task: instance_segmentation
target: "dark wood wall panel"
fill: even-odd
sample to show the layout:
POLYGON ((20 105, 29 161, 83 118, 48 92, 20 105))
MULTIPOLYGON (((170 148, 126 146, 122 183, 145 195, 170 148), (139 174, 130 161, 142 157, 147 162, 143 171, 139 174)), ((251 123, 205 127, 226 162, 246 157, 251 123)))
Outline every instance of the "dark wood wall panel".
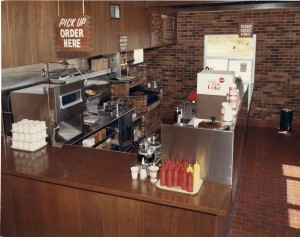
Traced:
POLYGON ((155 236, 159 236, 161 235, 161 231, 159 231, 163 229, 164 223, 163 206, 155 204, 148 203, 147 205, 144 205, 144 213, 147 213, 145 217, 144 215, 144 230, 145 236, 150 236, 148 237, 155 236))
POLYGON ((83 1, 25 1, 9 1, 2 4, 2 67, 6 68, 47 62, 56 60, 112 54, 119 51, 119 35, 123 34, 128 36, 128 50, 150 47, 150 33, 148 15, 148 10, 144 2, 134 1, 127 2, 119 1, 112 2, 120 5, 120 19, 112 19, 109 12, 110 2, 106 1, 85 1, 83 7, 83 1), (88 52, 79 52, 57 53, 55 48, 54 22, 56 17, 65 15, 68 16, 82 16, 84 7, 84 14, 91 16, 91 20, 92 34, 91 38, 92 44, 92 51, 88 52))
POLYGON ((1 3, 1 36, 2 34, 1 41, 2 61, 2 68, 6 68, 11 67, 11 54, 10 50, 9 33, 8 31, 9 27, 9 23, 7 20, 8 14, 7 7, 7 3, 6 1, 1 3))
POLYGON ((81 233, 81 219, 80 215, 78 198, 78 194, 76 189, 68 188, 61 186, 59 186, 58 193, 59 191, 59 196, 61 201, 58 201, 59 211, 60 209, 60 215, 62 218, 61 223, 63 223, 63 229, 61 233, 62 236, 82 236, 81 233))
POLYGON ((97 13, 100 12, 100 2, 98 2, 90 1, 85 4, 86 14, 89 15, 93 16, 91 20, 92 28, 92 39, 91 37, 92 43, 92 49, 94 53, 100 52, 100 44, 96 43, 99 40, 97 40, 100 34, 100 28, 98 27, 93 27, 97 25, 97 22, 100 22, 100 14, 97 13))
POLYGON ((120 236, 136 237, 140 237, 143 236, 143 222, 144 224, 143 215, 143 204, 144 203, 133 200, 122 198, 118 198, 118 205, 119 215, 118 217, 120 236))
POLYGON ((25 65, 32 64, 32 53, 30 40, 31 38, 30 26, 29 15, 29 6, 28 1, 8 1, 7 3, 8 9, 13 9, 13 11, 9 11, 8 17, 9 27, 9 37, 10 41, 11 59, 12 63, 11 66, 14 67, 20 65, 25 65))
POLYGON ((36 19, 42 19, 42 2, 40 1, 30 1, 28 2, 29 10, 29 15, 30 35, 30 42, 32 53, 32 63, 35 64, 40 62, 44 62, 44 58, 43 33, 45 26, 42 22, 42 21, 36 19))
POLYGON ((104 232, 104 236, 108 236, 115 237, 119 236, 119 228, 120 230, 118 219, 119 214, 118 213, 118 204, 117 197, 108 195, 103 195, 103 216, 105 217, 103 220, 104 232))
POLYGON ((16 234, 15 229, 16 231, 15 223, 13 215, 13 206, 11 193, 11 189, 10 178, 7 176, 1 176, 1 227, 1 235, 4 236, 16 236, 16 234))
POLYGON ((198 214, 197 212, 185 211, 182 209, 176 208, 164 207, 163 210, 163 217, 164 215, 163 223, 166 236, 171 236, 178 237, 185 236, 187 232, 188 233, 190 234, 187 236, 198 236, 199 231, 198 224, 199 226, 198 219, 198 214), (169 233, 170 235, 167 234, 169 233))
POLYGON ((217 220, 222 231, 225 223, 223 218, 217 219, 217 216, 197 212, 178 208, 109 195, 83 190, 12 176, 2 174, 2 192, 3 202, 1 216, 2 224, 1 235, 6 236, 62 236, 67 237, 80 236, 84 237, 103 236, 115 237, 113 236, 136 237, 169 236, 210 237, 217 236, 215 231, 217 220))
MULTIPOLYGON (((96 193, 85 191, 81 190, 83 191, 78 192, 78 197, 81 225, 81 235, 84 236, 89 236, 91 237, 96 236, 100 236, 101 233, 104 233, 103 226, 103 224, 102 224, 104 220, 103 215, 103 195, 96 193)), ((111 235, 106 235, 109 236, 111 235)))
POLYGON ((42 45, 44 54, 44 58, 43 62, 47 62, 52 61, 57 59, 56 51, 55 50, 54 37, 54 33, 53 24, 54 20, 58 15, 58 6, 57 1, 41 1, 41 14, 42 16, 40 24, 43 26, 42 35, 43 40, 42 45))
POLYGON ((45 235, 45 236, 49 236, 54 235, 58 236, 63 227, 62 223, 61 222, 62 218, 60 214, 59 205, 58 186, 51 185, 45 184, 41 183, 43 184, 39 184, 39 201, 42 202, 42 214, 43 224, 41 228, 43 228, 45 235))

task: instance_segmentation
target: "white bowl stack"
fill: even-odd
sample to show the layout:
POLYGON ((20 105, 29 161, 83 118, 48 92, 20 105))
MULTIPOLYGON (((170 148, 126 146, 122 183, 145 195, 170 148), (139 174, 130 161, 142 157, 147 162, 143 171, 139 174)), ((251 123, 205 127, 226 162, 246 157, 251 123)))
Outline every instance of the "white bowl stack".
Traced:
POLYGON ((47 134, 46 129, 47 129, 45 121, 23 119, 23 120, 20 121, 12 124, 12 148, 20 150, 31 151, 35 151, 39 149, 47 144, 46 140, 47 134))

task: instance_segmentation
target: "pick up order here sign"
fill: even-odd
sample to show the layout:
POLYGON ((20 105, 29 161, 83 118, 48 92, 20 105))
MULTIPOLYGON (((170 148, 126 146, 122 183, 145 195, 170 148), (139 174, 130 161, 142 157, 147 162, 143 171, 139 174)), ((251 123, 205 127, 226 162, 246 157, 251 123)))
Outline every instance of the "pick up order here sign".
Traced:
POLYGON ((56 47, 56 51, 63 52, 74 52, 78 51, 83 52, 87 52, 91 50, 91 29, 90 16, 84 15, 82 16, 64 16, 56 18, 54 29, 55 29, 56 47))

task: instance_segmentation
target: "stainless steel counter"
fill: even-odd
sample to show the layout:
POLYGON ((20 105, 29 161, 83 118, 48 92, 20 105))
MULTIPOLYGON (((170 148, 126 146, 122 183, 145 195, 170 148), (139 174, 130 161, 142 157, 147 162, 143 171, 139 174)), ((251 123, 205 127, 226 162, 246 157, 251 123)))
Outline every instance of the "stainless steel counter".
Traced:
POLYGON ((205 181, 228 185, 232 185, 233 191, 233 198, 235 193, 239 175, 241 170, 241 166, 245 147, 249 113, 248 96, 248 89, 243 96, 236 121, 228 130, 224 130, 201 128, 196 127, 185 124, 181 124, 169 125, 163 124, 161 132, 161 141, 162 163, 167 159, 184 161, 185 160, 192 163, 199 162, 201 169, 201 178, 205 181))

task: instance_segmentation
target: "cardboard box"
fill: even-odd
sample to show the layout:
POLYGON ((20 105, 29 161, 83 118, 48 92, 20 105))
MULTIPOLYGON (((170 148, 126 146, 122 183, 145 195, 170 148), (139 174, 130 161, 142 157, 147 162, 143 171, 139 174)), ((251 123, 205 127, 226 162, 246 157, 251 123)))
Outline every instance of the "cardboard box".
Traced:
POLYGON ((95 139, 95 143, 97 143, 102 140, 106 137, 106 130, 105 128, 101 130, 91 136, 91 137, 95 139))
POLYGON ((92 59, 91 62, 91 70, 94 71, 100 71, 108 68, 108 58, 102 58, 98 59, 92 59))

